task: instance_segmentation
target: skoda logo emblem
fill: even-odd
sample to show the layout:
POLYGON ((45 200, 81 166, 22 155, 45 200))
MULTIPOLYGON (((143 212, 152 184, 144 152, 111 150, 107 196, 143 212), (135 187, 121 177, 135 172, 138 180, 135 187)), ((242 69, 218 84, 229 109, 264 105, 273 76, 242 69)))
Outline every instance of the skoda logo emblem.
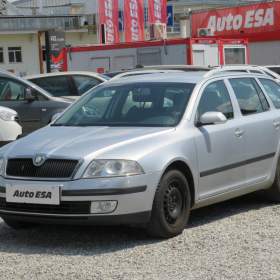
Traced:
POLYGON ((46 159, 47 158, 43 155, 37 155, 33 158, 33 162, 34 166, 39 166, 43 165, 46 159))

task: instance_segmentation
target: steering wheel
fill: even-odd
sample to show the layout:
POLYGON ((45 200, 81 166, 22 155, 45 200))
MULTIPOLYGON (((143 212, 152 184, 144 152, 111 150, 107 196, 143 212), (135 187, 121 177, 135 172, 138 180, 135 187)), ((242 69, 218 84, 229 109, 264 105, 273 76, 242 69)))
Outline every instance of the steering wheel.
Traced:
POLYGON ((87 117, 95 117, 100 116, 100 112, 96 107, 92 107, 91 105, 91 107, 84 105, 83 107, 82 105, 82 110, 83 114, 87 117))

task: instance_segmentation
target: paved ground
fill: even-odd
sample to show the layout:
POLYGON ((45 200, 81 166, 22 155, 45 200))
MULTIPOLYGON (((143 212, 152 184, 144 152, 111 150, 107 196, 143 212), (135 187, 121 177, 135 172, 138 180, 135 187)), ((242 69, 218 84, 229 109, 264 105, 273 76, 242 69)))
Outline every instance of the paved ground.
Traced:
POLYGON ((140 230, 128 228, 114 228, 110 227, 102 228, 48 227, 45 226, 30 230, 14 231, 0 222, 0 279, 124 279, 247 279, 280 279, 280 205, 268 203, 254 196, 248 196, 202 209, 193 212, 189 226, 181 236, 165 241, 152 239, 148 237, 140 230))

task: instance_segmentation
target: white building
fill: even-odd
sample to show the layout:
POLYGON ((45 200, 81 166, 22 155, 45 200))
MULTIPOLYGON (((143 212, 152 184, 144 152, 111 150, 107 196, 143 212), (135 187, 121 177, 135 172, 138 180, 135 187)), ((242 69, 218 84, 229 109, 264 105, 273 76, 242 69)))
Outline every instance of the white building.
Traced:
POLYGON ((88 27, 83 25, 84 17, 78 16, 54 16, 50 17, 42 16, 6 16, 4 17, 0 17, 0 67, 11 71, 21 75, 38 73, 42 72, 45 67, 45 61, 42 68, 40 61, 40 46, 44 49, 45 42, 44 37, 44 31, 52 29, 61 29, 65 30, 66 45, 96 44, 97 40, 96 32, 92 32, 88 27))

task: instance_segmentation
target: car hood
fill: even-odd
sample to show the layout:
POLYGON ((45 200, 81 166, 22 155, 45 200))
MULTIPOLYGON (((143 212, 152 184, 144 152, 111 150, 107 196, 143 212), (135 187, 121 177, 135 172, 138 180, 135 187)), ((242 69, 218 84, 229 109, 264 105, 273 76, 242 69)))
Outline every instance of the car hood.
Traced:
POLYGON ((141 143, 156 136, 161 138, 163 134, 175 129, 173 128, 169 128, 129 127, 125 128, 115 127, 56 127, 48 126, 33 133, 5 147, 2 151, 6 157, 10 158, 15 157, 35 156, 37 154, 44 154, 51 157, 64 157, 76 159, 86 159, 97 158, 103 155, 110 157, 110 152, 118 150, 133 144, 135 145, 135 153, 142 148, 141 143))

